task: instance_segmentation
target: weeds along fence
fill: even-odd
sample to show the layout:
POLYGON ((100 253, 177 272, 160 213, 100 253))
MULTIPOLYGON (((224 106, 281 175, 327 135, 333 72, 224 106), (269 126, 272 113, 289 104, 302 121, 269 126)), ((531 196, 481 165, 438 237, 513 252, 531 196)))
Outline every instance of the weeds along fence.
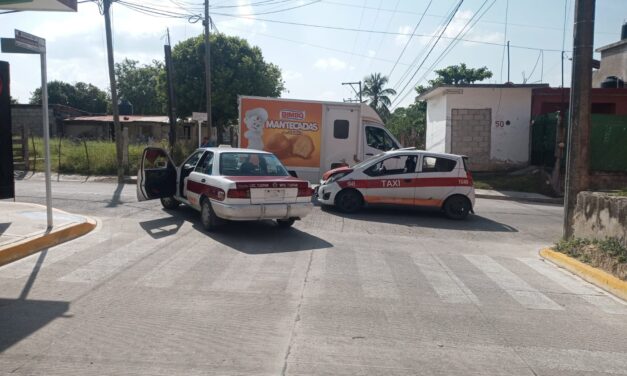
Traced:
MULTIPOLYGON (((116 146, 114 141, 108 141, 73 138, 50 138, 50 150, 51 168, 53 172, 70 174, 91 175, 117 175, 117 169, 116 146)), ((163 141, 155 144, 128 144, 128 165, 125 170, 126 174, 133 175, 137 172, 144 147, 156 146, 168 149, 167 142, 163 141)), ((44 171, 44 150, 43 139, 39 137, 31 137, 28 143, 29 147, 30 169, 34 171, 44 171)), ((172 156, 176 163, 180 163, 196 147, 186 142, 179 142, 175 145, 172 156)))

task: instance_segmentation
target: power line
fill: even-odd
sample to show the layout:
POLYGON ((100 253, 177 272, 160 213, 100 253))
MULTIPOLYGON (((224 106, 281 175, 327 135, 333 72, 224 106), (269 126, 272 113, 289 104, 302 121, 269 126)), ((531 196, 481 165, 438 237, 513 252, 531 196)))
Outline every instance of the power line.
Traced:
MULTIPOLYGON (((401 94, 413 79, 430 55, 433 50, 452 21, 455 15, 461 6, 464 0, 460 0, 456 6, 451 16, 444 27, 441 31, 437 39, 429 51, 416 70, 412 76, 407 82, 403 88, 399 91, 401 94)), ((395 102, 398 97, 393 100, 392 104, 395 102)))
MULTIPOLYGON (((399 61, 402 57, 406 49, 410 43, 412 38, 410 37, 409 37, 402 50, 393 66, 388 75, 389 78, 394 71, 399 61)), ((424 16, 430 7, 432 3, 433 0, 430 0, 424 12, 415 26, 412 32, 412 34, 416 33, 416 32, 422 21, 424 17, 424 16)))
POLYGON ((505 16, 504 33, 504 41, 502 55, 500 70, 500 82, 504 81, 503 80, 503 69, 505 52, 506 44, 505 46, 505 41, 507 41, 507 33, 508 27, 507 29, 508 22, 508 18, 509 0, 506 0, 505 16))
MULTIPOLYGON (((395 15, 397 9, 400 2, 400 0, 397 0, 392 15, 391 15, 385 28, 386 31, 389 30, 390 26, 395 15)), ((375 52, 381 50, 385 36, 381 36, 378 46, 375 52)), ((370 69, 372 65, 372 58, 369 63, 367 71, 370 71, 370 69)))

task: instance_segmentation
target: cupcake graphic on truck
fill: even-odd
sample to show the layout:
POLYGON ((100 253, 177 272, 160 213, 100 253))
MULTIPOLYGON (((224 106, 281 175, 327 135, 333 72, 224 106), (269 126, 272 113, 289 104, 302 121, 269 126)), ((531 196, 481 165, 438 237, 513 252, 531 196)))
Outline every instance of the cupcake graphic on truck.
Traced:
POLYGON ((339 102, 324 102, 262 97, 239 96, 239 147, 263 150, 274 153, 290 171, 295 173, 300 177, 317 183, 324 172, 339 165, 351 165, 364 158, 364 153, 371 151, 364 149, 366 120, 369 127, 383 128, 383 124, 375 112, 365 105, 339 102))

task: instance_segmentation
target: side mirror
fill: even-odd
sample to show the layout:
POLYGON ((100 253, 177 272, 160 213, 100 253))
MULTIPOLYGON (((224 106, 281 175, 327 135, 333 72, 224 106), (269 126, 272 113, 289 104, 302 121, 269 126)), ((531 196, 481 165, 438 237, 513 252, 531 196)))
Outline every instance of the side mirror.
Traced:
POLYGON ((298 178, 297 174, 296 172, 292 170, 288 170, 289 175, 291 175, 293 177, 298 178))

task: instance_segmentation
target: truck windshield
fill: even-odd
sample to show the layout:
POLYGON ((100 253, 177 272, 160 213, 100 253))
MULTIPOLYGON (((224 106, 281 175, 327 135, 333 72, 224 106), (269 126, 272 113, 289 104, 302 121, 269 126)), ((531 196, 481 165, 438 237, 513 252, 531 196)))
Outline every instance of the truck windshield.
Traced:
POLYGON ((229 176, 289 176, 288 172, 277 158, 273 154, 269 154, 252 152, 235 152, 231 153, 220 153, 220 175, 229 176))

